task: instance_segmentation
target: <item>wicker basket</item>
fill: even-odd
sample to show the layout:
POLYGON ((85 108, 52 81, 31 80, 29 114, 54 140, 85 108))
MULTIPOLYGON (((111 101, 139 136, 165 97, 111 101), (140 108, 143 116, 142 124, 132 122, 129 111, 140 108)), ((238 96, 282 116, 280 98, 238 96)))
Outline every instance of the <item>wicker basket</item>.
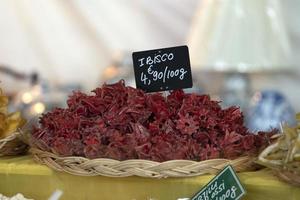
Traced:
POLYGON ((20 138, 21 133, 19 131, 11 134, 5 138, 1 139, 0 142, 0 156, 7 156, 18 155, 26 153, 28 149, 28 145, 23 142, 20 138))
POLYGON ((256 163, 264 166, 271 169, 275 175, 281 179, 282 180, 288 183, 293 185, 300 186, 300 176, 299 172, 300 168, 300 162, 285 163, 284 161, 287 160, 285 157, 281 161, 280 159, 276 160, 267 159, 268 156, 272 153, 273 149, 274 149, 279 146, 278 142, 271 145, 270 145, 260 154, 256 163))
POLYGON ((250 171, 258 168, 254 163, 255 158, 246 156, 234 160, 220 159, 215 159, 197 162, 189 160, 174 160, 163 162, 157 162, 146 160, 137 160, 139 159, 121 161, 103 158, 94 159, 90 159, 82 157, 61 157, 49 152, 46 152, 35 148, 29 149, 37 162, 44 164, 58 171, 63 171, 74 175, 85 176, 98 176, 98 175, 110 177, 122 177, 135 176, 155 178, 174 177, 186 177, 197 176, 207 174, 216 174, 227 165, 232 165, 237 172, 250 171))

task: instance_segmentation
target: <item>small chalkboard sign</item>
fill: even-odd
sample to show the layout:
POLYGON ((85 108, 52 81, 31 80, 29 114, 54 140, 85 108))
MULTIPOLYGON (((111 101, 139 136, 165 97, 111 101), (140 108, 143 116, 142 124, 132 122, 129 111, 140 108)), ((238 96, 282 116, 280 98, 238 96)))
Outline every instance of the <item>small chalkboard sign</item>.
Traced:
POLYGON ((173 47, 145 51, 135 52, 132 55, 133 59, 136 87, 145 91, 146 92, 152 92, 170 90, 187 88, 191 88, 193 86, 191 69, 190 64, 188 48, 187 46, 179 46, 173 47))
POLYGON ((229 165, 226 167, 216 176, 205 186, 190 200, 237 200, 241 198, 242 196, 246 194, 246 192, 244 188, 241 184, 235 172, 232 167, 229 165))

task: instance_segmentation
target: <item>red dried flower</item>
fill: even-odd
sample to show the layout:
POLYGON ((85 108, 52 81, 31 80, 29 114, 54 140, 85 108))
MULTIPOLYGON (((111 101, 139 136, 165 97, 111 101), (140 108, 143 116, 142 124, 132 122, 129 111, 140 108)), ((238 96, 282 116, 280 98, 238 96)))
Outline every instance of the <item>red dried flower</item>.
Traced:
POLYGON ((194 133, 196 133, 199 128, 199 121, 196 120, 192 117, 187 114, 187 115, 183 117, 183 116, 179 118, 176 122, 176 128, 182 132, 180 133, 191 135, 194 133))
POLYGON ((243 123, 243 115, 237 107, 232 107, 222 110, 218 102, 211 100, 208 95, 186 94, 181 90, 173 91, 165 98, 159 93, 146 94, 141 90, 126 86, 123 80, 113 84, 105 84, 100 88, 96 88, 90 96, 81 92, 74 92, 69 98, 67 102, 68 107, 64 109, 59 108, 43 115, 40 119, 40 127, 33 131, 33 140, 39 148, 56 153, 63 156, 84 156, 90 158, 96 158, 103 157, 121 160, 128 159, 146 159, 158 161, 178 159, 203 160, 217 158, 235 158, 244 154, 257 153, 259 149, 267 145, 274 132, 254 134, 249 132, 243 123))

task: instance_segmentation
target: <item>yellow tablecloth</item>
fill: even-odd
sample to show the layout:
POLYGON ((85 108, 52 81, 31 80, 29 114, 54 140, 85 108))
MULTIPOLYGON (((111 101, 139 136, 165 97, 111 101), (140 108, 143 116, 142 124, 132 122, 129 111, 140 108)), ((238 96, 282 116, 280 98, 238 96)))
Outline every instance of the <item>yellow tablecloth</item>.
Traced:
MULTIPOLYGON (((0 193, 11 196, 19 192, 30 198, 38 200, 46 200, 57 188, 64 192, 61 199, 75 200, 76 199, 85 200, 99 199, 104 200, 110 199, 117 200, 146 200, 150 199, 161 200, 173 200, 186 197, 191 197, 214 176, 209 175, 189 178, 179 178, 153 179, 134 177, 123 178, 91 177, 83 177, 75 176, 64 173, 54 171, 45 166, 37 164, 32 160, 30 156, 25 156, 21 157, 10 157, 0 158, 0 193)), ((267 170, 255 172, 239 173, 238 175, 248 194, 242 199, 247 200, 300 200, 300 188, 295 187, 280 181, 267 170)))

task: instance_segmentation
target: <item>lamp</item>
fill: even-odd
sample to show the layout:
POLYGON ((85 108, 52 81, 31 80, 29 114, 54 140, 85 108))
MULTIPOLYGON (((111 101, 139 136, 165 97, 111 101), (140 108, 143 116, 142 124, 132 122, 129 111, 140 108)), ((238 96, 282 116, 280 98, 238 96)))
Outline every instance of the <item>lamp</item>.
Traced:
POLYGON ((225 73, 225 80, 221 94, 225 105, 239 104, 244 109, 248 103, 246 102, 251 91, 249 74, 259 72, 279 72, 291 69, 290 56, 291 52, 289 39, 284 20, 282 15, 281 4, 280 0, 203 0, 195 16, 188 41, 192 67, 195 71, 199 70, 221 72, 225 73))
POLYGON ((203 0, 198 11, 193 23, 190 36, 188 40, 190 52, 191 61, 194 67, 209 70, 246 73, 251 72, 258 72, 268 70, 280 70, 289 68, 290 54, 291 53, 289 39, 282 14, 281 2, 278 0, 203 0))

